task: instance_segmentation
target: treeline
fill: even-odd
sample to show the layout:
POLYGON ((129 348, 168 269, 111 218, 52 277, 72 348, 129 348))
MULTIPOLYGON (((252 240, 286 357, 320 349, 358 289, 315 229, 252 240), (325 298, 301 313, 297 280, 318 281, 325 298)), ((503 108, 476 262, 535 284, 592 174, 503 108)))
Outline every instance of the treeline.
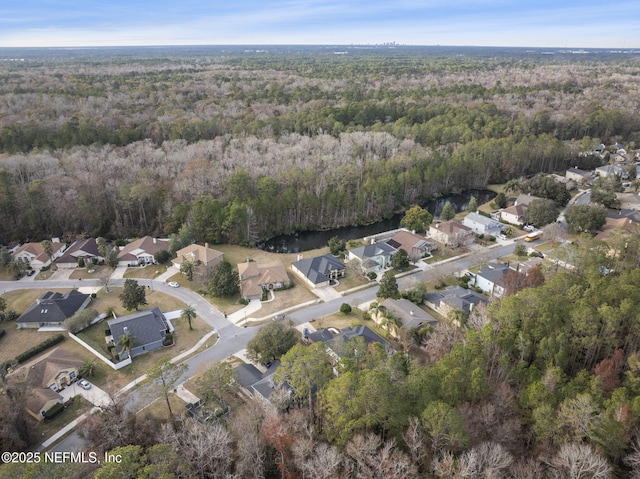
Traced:
POLYGON ((0 173, 0 243, 60 236, 71 239, 80 234, 116 238, 141 236, 147 234, 166 236, 176 232, 184 224, 192 227, 197 241, 251 244, 278 234, 367 223, 388 217, 410 206, 450 192, 476 188, 539 171, 554 171, 581 164, 584 158, 576 157, 570 147, 549 135, 525 137, 519 141, 512 137, 471 141, 450 151, 427 149, 408 139, 400 140, 387 133, 357 133, 305 137, 294 133, 275 140, 252 137, 225 138, 188 144, 184 141, 166 142, 159 146, 149 141, 132 143, 124 147, 97 146, 5 156, 0 173))

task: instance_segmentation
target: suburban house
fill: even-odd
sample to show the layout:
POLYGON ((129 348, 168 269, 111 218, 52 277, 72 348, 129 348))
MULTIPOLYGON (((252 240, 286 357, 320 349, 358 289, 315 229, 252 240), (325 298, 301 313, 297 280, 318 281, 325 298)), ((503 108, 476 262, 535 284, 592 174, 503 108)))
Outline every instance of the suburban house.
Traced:
POLYGON ((468 314, 476 307, 481 304, 486 304, 487 300, 476 292, 459 286, 450 286, 441 291, 436 290, 429 292, 425 298, 424 303, 429 307, 443 316, 448 317, 451 312, 456 310, 460 310, 468 314))
POLYGON ((523 205, 528 206, 531 202, 540 198, 526 194, 519 194, 514 203, 514 205, 523 205))
POLYGON ((463 224, 478 234, 498 236, 505 227, 505 225, 491 218, 487 217, 475 212, 471 212, 463 220, 463 224))
POLYGON ((573 181, 578 184, 585 184, 593 180, 595 176, 593 172, 583 170, 576 168, 570 168, 566 170, 565 177, 568 181, 569 180, 573 181))
POLYGON ((426 256, 438 248, 435 243, 427 241, 425 237, 416 234, 407 230, 401 229, 392 237, 386 241, 386 243, 397 250, 402 249, 407 252, 412 261, 416 261, 426 256))
POLYGON ((362 337, 367 346, 378 344, 382 345, 386 353, 389 355, 393 354, 394 350, 390 344, 367 326, 361 325, 342 329, 340 332, 334 328, 326 329, 321 329, 308 335, 308 339, 310 343, 322 342, 327 346, 329 355, 336 361, 340 359, 342 352, 349 340, 353 338, 362 337))
POLYGON ((38 269, 49 266, 54 261, 62 255, 66 247, 65 243, 60 243, 58 239, 54 238, 52 241, 52 249, 51 258, 44 250, 42 243, 37 242, 27 243, 18 248, 12 255, 12 258, 17 261, 21 261, 34 269, 38 269))
POLYGON ((349 251, 347 259, 350 260, 358 260, 361 264, 362 269, 365 274, 372 272, 379 272, 391 266, 391 261, 393 254, 397 251, 395 248, 384 242, 365 245, 349 251))
POLYGON ((169 240, 156 238, 148 236, 144 237, 125 245, 118 254, 118 261, 120 266, 134 266, 151 264, 155 264, 154 254, 162 250, 169 250, 169 240))
POLYGON ((246 299, 261 299, 264 291, 276 290, 288 287, 292 283, 286 271, 282 264, 264 265, 251 261, 253 262, 240 263, 237 265, 240 281, 241 296, 246 299))
POLYGON ((264 373, 251 364, 241 364, 234 369, 233 376, 237 383, 241 385, 245 392, 251 396, 269 403, 273 403, 274 397, 274 393, 281 393, 287 396, 291 396, 293 392, 292 388, 285 382, 280 389, 276 388, 273 378, 275 372, 280 365, 280 361, 274 361, 264 373))
POLYGON ((473 231, 468 227, 456 221, 453 220, 445 222, 430 225, 429 230, 429 237, 438 242, 448 246, 455 247, 468 244, 473 241, 473 231))
POLYGON ((125 316, 107 321, 110 332, 106 339, 107 343, 113 342, 116 347, 117 354, 122 358, 124 353, 123 348, 120 342, 123 335, 129 333, 134 337, 133 346, 131 349, 131 358, 144 353, 162 347, 168 333, 172 331, 171 327, 159 308, 156 307, 150 310, 141 311, 125 316))
POLYGON ((492 297, 501 298, 504 294, 506 287, 504 279, 506 274, 513 270, 506 265, 498 263, 492 263, 481 268, 476 275, 475 282, 475 286, 482 290, 486 294, 492 297))
POLYGON ((49 410, 59 404, 63 404, 63 397, 58 393, 78 379, 78 371, 84 362, 60 348, 56 348, 34 362, 28 363, 8 376, 8 381, 26 379, 30 391, 25 402, 25 410, 37 420, 41 421, 49 410))
MULTIPOLYGON (((387 329, 384 318, 386 314, 391 314, 400 321, 401 327, 409 330, 421 327, 425 323, 433 325, 437 324, 437 319, 432 316, 415 304, 406 299, 395 299, 387 298, 381 303, 377 309, 371 312, 371 318, 378 324, 382 325, 383 328, 387 329)), ((396 338, 400 335, 396 326, 389 328, 389 334, 396 338)))
POLYGON ((64 253, 61 257, 56 260, 56 264, 61 268, 70 269, 78 267, 78 262, 81 258, 85 264, 92 262, 98 263, 106 259, 98 252, 98 246, 95 238, 86 239, 74 242, 64 253))
POLYGON ((224 259, 223 252, 210 248, 206 242, 204 246, 193 244, 181 249, 176 252, 176 258, 172 260, 173 266, 179 269, 184 261, 189 261, 195 264, 195 273, 201 276, 206 276, 216 268, 224 259))
POLYGON ((518 204, 520 205, 514 205, 504 209, 500 213, 500 219, 509 223, 516 225, 523 225, 525 222, 525 216, 527 209, 526 205, 518 204))
POLYGON ((41 295, 16 321, 18 329, 31 328, 39 328, 46 327, 58 329, 62 329, 64 320, 71 317, 77 312, 82 310, 87 306, 91 299, 91 295, 82 293, 76 290, 72 290, 64 294, 49 291, 41 295))
POLYGON ((345 267, 343 263, 331 255, 327 254, 306 259, 301 259, 291 264, 292 271, 296 274, 308 285, 313 288, 318 287, 328 286, 332 280, 336 280, 344 276, 345 272, 345 267))
POLYGON ((607 177, 618 176, 622 179, 628 179, 628 174, 625 168, 619 165, 604 165, 595 169, 596 174, 602 177, 607 177))
POLYGON ((625 217, 617 218, 613 218, 607 217, 603 226, 600 231, 595 237, 595 239, 606 242, 609 242, 612 238, 612 234, 616 231, 623 233, 632 233, 638 231, 638 225, 629 218, 625 217))

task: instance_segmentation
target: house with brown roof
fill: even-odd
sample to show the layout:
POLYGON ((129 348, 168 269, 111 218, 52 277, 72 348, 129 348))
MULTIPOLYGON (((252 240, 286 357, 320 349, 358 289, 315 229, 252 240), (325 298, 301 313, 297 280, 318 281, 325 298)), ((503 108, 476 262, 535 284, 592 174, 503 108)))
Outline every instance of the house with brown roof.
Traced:
POLYGON ((55 260, 61 256, 65 250, 66 245, 55 238, 52 241, 52 252, 51 257, 45 252, 42 243, 38 242, 27 243, 18 248, 12 255, 12 259, 23 262, 35 269, 39 269, 50 265, 55 260))
POLYGON ((195 273, 201 276, 206 276, 216 268, 224 259, 224 254, 217 250, 210 248, 206 242, 205 245, 192 244, 181 249, 176 252, 177 256, 172 262, 174 266, 179 269, 185 261, 192 261, 196 266, 195 273))
POLYGON ((430 225, 429 230, 429 237, 438 242, 448 246, 455 247, 467 244, 473 241, 473 233, 472 229, 454 220, 430 225))
POLYGON ((522 204, 517 204, 504 209, 500 212, 500 219, 509 223, 516 225, 523 225, 525 222, 525 215, 528 209, 526 205, 522 204))
POLYGON ((540 198, 526 194, 522 193, 523 194, 519 194, 514 203, 516 205, 523 205, 528 206, 531 202, 540 198))
POLYGON ((149 236, 145 236, 124 246, 118 255, 118 261, 120 266, 135 266, 151 264, 155 264, 155 260, 154 255, 161 250, 169 250, 169 240, 156 238, 149 236))
POLYGON ((595 237, 595 239, 606 242, 612 239, 612 235, 615 231, 619 231, 623 234, 633 233, 638 231, 638 225, 629 218, 625 217, 617 218, 611 218, 607 217, 605 222, 600 231, 595 237))
POLYGON ((437 245, 435 243, 427 241, 425 237, 419 235, 404 229, 400 229, 396 234, 385 242, 397 250, 402 249, 407 252, 411 260, 414 261, 424 257, 437 249, 437 245))
POLYGON ((78 371, 84 362, 60 348, 56 348, 36 361, 25 365, 9 375, 7 380, 26 380, 29 389, 29 393, 25 403, 25 410, 40 422, 49 410, 57 405, 63 403, 63 399, 59 392, 70 385, 78 379, 78 371))
POLYGON ((292 283, 283 264, 262 265, 254 261, 243 263, 237 264, 240 280, 241 296, 246 299, 261 299, 264 291, 276 290, 288 287, 292 283))

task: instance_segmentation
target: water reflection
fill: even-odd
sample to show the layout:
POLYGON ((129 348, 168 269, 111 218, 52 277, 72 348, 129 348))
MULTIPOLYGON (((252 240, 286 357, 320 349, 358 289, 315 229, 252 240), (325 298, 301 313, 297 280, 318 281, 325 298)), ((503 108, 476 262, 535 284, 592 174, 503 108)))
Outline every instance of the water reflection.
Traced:
MULTIPOLYGON (((398 228, 404 214, 400 214, 369 225, 344 227, 325 231, 310 231, 298 232, 294 234, 278 236, 258 244, 259 248, 269 251, 281 253, 293 253, 311 250, 326 246, 330 238, 337 236, 347 241, 372 235, 398 228)), ((457 212, 464 211, 471 196, 475 196, 479 204, 485 203, 495 197, 497 193, 487 190, 470 190, 463 193, 444 196, 427 202, 421 206, 426 209, 435 217, 439 216, 444 205, 448 200, 453 204, 457 212)))

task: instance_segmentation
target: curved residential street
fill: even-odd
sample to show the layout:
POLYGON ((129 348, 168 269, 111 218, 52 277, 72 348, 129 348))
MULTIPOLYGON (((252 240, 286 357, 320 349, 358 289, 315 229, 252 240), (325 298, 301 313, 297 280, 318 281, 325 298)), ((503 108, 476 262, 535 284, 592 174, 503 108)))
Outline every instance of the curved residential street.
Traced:
MULTIPOLYGON (((218 334, 218 339, 204 350, 181 361, 178 356, 177 361, 189 366, 180 380, 181 384, 195 374, 198 369, 210 363, 222 360, 244 349, 247 343, 256 333, 259 327, 253 326, 237 326, 201 296, 187 288, 172 288, 161 280, 138 279, 139 283, 150 286, 153 290, 162 292, 193 306, 197 313, 218 334)), ((398 279, 399 288, 406 288, 416 281, 427 281, 435 275, 452 274, 511 253, 514 248, 514 240, 508 240, 496 245, 436 263, 428 265, 398 279)), ((354 305, 365 304, 375 300, 378 286, 374 285, 325 302, 317 302, 292 312, 287 313, 286 317, 298 325, 338 311, 342 302, 354 305)), ((0 293, 22 289, 100 288, 104 286, 97 280, 81 280, 60 279, 37 281, 24 279, 10 282, 0 282, 0 293)), ((44 443, 38 450, 43 450, 55 444, 52 450, 63 451, 79 450, 82 446, 84 441, 74 432, 57 441, 76 426, 76 420, 44 443)), ((144 374, 115 394, 119 396, 126 395, 126 402, 132 410, 140 410, 148 400, 148 395, 137 385, 145 379, 144 374)), ((114 287, 123 286, 124 280, 121 275, 111 280, 110 286, 114 287)), ((252 307, 253 314, 248 313, 248 319, 259 319, 259 311, 252 307)), ((104 396, 100 400, 96 400, 96 404, 104 403, 104 396)), ((97 387, 93 394, 100 394, 97 387)), ((166 275, 160 279, 168 279, 166 275)))

